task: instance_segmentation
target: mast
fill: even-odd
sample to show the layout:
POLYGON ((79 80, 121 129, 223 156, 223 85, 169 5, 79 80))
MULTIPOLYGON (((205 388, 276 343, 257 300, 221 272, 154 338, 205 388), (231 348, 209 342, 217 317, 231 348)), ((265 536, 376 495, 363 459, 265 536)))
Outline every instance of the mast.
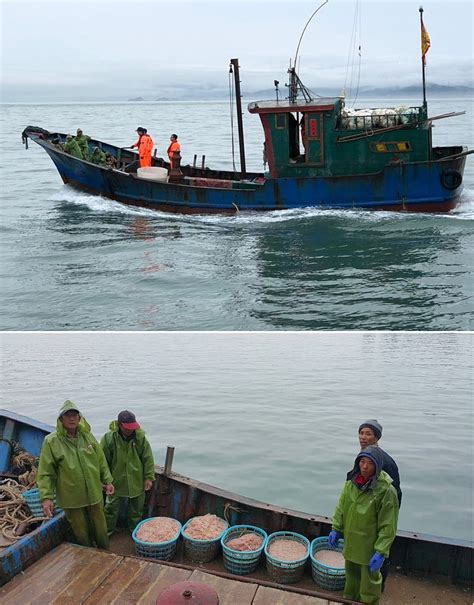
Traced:
POLYGON ((426 67, 426 54, 431 45, 430 40, 429 34, 425 28, 423 21, 423 14, 424 10, 421 5, 419 8, 420 17, 421 39, 421 47, 422 55, 421 59, 422 63, 422 75, 423 97, 423 106, 426 110, 427 105, 426 94, 426 77, 425 73, 426 67))
POLYGON ((241 96, 240 83, 238 59, 231 59, 230 63, 233 67, 235 87, 236 104, 237 114, 238 130, 239 142, 240 160, 241 168, 241 176, 245 177, 246 170, 243 126, 242 113, 241 96))

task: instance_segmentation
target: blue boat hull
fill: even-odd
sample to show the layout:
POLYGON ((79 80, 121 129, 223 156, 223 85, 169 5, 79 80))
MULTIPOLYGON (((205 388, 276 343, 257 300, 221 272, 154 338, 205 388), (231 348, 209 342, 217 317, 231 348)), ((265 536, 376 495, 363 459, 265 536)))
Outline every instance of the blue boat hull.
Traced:
MULTIPOLYGON (((240 211, 265 211, 284 210, 307 207, 343 209, 383 210, 425 212, 447 212, 455 207, 461 194, 465 157, 461 154, 449 159, 386 166, 381 172, 373 174, 327 177, 262 179, 263 182, 247 181, 245 189, 195 186, 184 182, 160 182, 138 178, 136 174, 98 166, 86 161, 80 160, 57 149, 39 137, 29 136, 47 151, 56 166, 63 182, 90 193, 107 197, 125 204, 178 213, 236 213, 240 211), (446 175, 454 175, 458 178, 452 180, 446 179, 446 175)), ((103 144, 103 150, 116 148, 103 144)))

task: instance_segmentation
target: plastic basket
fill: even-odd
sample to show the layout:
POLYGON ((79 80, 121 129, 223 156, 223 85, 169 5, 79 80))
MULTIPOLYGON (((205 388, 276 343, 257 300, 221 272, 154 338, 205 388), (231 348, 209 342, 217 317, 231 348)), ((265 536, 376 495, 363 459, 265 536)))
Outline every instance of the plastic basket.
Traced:
POLYGON ((326 565, 315 558, 314 554, 321 550, 334 550, 342 553, 345 540, 339 539, 335 548, 328 547, 328 536, 315 538, 311 543, 310 552, 312 575, 314 581, 322 588, 332 591, 338 591, 343 590, 345 582, 345 568, 333 567, 326 565))
POLYGON ((264 549, 267 538, 267 533, 260 528, 250 525, 237 525, 227 529, 224 533, 221 539, 221 543, 223 551, 223 560, 225 568, 232 573, 238 575, 246 575, 251 573, 257 569, 261 555, 264 549), (255 533, 263 537, 263 543, 256 551, 237 551, 228 547, 226 543, 233 539, 248 533, 255 533))
POLYGON ((264 548, 266 559, 266 563, 267 571, 272 580, 284 584, 288 584, 297 582, 303 577, 305 566, 309 556, 310 543, 308 539, 304 536, 295 532, 287 531, 279 531, 269 535, 264 548), (269 552, 269 548, 271 544, 275 539, 283 539, 300 543, 306 548, 306 555, 300 559, 289 561, 279 559, 273 556, 269 552))
MULTIPOLYGON (((33 516, 39 518, 44 516, 44 514, 40 497, 40 493, 38 488, 32 488, 22 493, 22 496, 26 502, 30 511, 33 516)), ((54 496, 53 501, 55 507, 54 514, 56 514, 62 511, 62 509, 56 506, 56 499, 54 496)))
POLYGON ((210 540, 203 540, 192 538, 186 535, 186 529, 193 519, 191 517, 186 523, 181 530, 184 546, 184 551, 187 558, 194 562, 201 563, 205 563, 214 559, 220 551, 221 545, 221 537, 228 527, 228 523, 224 519, 220 519, 226 524, 221 534, 215 538, 210 540))
POLYGON ((134 542, 137 555, 148 558, 151 558, 159 560, 170 561, 174 556, 176 552, 177 544, 180 534, 182 525, 178 520, 173 519, 177 524, 176 536, 172 539, 164 542, 153 543, 149 542, 144 542, 137 538, 137 533, 141 526, 147 522, 154 519, 171 519, 168 517, 151 517, 140 522, 135 528, 132 534, 132 538, 134 542))

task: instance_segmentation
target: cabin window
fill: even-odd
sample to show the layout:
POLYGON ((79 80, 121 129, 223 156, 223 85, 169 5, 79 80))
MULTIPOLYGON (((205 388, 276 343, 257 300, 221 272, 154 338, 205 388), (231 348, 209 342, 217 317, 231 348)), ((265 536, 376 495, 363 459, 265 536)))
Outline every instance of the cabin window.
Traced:
POLYGON ((405 141, 406 142, 394 142, 372 143, 370 145, 370 150, 379 153, 407 152, 411 151, 411 146, 409 142, 405 141))
POLYGON ((276 114, 275 119, 276 117, 276 128, 279 129, 286 129, 287 127, 287 115, 283 113, 278 113, 280 114, 276 114))

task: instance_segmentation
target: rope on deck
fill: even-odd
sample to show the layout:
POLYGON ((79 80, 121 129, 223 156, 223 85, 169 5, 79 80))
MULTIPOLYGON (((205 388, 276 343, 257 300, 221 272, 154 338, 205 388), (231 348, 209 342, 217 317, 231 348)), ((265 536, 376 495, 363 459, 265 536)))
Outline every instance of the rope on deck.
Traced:
POLYGON ((22 494, 36 485, 38 457, 28 453, 18 442, 11 440, 10 444, 12 448, 11 467, 16 479, 10 478, 0 481, 0 548, 13 544, 36 526, 46 520, 48 517, 35 517, 31 512, 22 494))
POLYGON ((30 526, 34 524, 40 524, 48 518, 46 517, 34 517, 31 513, 26 502, 22 496, 22 493, 27 490, 26 486, 20 484, 13 479, 6 479, 0 486, 0 525, 1 539, 0 546, 9 546, 17 541, 26 533, 28 533, 30 526))

